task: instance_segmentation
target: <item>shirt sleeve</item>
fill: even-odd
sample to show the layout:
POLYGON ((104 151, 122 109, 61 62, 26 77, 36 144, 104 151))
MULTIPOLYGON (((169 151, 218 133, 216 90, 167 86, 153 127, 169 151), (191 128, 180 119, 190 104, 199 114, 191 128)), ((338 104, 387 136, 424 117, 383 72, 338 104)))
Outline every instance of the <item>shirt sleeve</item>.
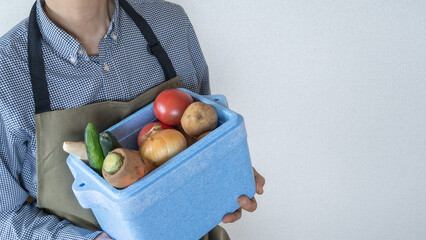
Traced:
POLYGON ((26 151, 25 143, 20 143, 20 137, 15 135, 6 129, 4 120, 0 113, 0 224, 0 239, 5 239, 9 240, 18 239, 57 239, 86 240, 93 239, 102 232, 93 232, 76 226, 65 220, 60 220, 57 216, 47 214, 43 211, 37 208, 34 204, 25 202, 28 194, 20 184, 18 175, 20 171, 24 155, 26 151))
POLYGON ((211 93, 209 79, 209 70, 203 54, 197 37, 192 24, 189 21, 188 40, 189 40, 190 52, 194 66, 195 66, 197 77, 200 83, 200 89, 199 93, 203 95, 210 95, 211 93))

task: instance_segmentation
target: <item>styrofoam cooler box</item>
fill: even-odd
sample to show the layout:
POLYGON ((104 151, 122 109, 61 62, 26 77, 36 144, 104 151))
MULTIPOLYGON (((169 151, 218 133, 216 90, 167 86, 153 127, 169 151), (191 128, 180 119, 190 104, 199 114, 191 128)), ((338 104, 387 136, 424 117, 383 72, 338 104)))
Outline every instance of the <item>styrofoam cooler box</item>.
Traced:
MULTIPOLYGON (((241 195, 253 197, 255 193, 255 185, 247 141, 246 131, 242 116, 228 109, 225 97, 221 95, 207 96, 201 96, 185 89, 180 89, 187 92, 196 100, 212 105, 218 113, 219 124, 217 128, 201 140, 195 143, 137 182, 122 190, 117 189, 107 183, 104 179, 78 158, 69 155, 67 162, 75 179, 72 188, 82 208, 91 208, 103 230, 115 239, 122 240, 168 240, 172 239, 187 240, 197 240, 220 223, 225 214, 233 212, 239 208, 237 200, 241 195)), ((137 150, 137 137, 140 130, 146 124, 157 120, 153 112, 153 102, 128 117, 119 123, 106 130, 114 134, 123 147, 137 150)))

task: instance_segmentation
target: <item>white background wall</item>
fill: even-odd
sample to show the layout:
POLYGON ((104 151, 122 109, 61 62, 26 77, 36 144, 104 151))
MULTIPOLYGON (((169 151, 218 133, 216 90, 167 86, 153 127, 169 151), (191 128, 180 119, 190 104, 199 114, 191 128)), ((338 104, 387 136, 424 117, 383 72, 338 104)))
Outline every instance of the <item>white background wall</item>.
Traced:
MULTIPOLYGON (((258 197, 259 209, 253 214, 244 213, 240 222, 224 225, 233 239, 375 239, 426 239, 426 1, 352 0, 343 1, 329 0, 268 0, 264 1, 244 0, 217 0, 213 1, 173 0, 185 8, 195 28, 210 68, 212 92, 227 95, 231 109, 242 114, 245 118, 253 164, 267 179, 264 196, 258 197)), ((0 35, 28 15, 32 1, 28 0, 0 1, 0 35)))

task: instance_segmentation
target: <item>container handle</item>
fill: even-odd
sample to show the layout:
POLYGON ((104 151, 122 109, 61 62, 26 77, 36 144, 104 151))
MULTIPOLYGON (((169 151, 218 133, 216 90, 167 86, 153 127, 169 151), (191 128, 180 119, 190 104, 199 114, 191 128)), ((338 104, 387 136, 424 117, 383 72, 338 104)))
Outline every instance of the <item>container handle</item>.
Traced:
POLYGON ((92 186, 94 182, 98 182, 94 179, 88 179, 91 178, 97 178, 97 176, 89 176, 89 174, 82 174, 82 172, 87 172, 87 167, 85 163, 81 160, 76 157, 70 155, 67 159, 67 163, 71 171, 71 172, 74 177, 74 181, 72 185, 72 190, 78 201, 80 205, 84 208, 91 208, 93 205, 98 203, 98 200, 103 198, 102 195, 104 195, 103 189, 99 187, 97 188, 92 186))

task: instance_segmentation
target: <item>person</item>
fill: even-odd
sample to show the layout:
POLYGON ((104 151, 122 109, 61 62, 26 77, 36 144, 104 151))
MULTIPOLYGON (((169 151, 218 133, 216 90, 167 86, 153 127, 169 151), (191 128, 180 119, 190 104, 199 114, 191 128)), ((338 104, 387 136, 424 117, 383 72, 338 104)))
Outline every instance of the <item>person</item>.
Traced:
MULTIPOLYGON (((100 230, 91 212, 79 206, 70 188, 73 179, 64 160, 66 156, 61 147, 63 140, 80 139, 88 121, 95 121, 104 129, 152 101, 156 95, 164 89, 182 87, 204 95, 210 94, 208 68, 192 25, 182 7, 176 4, 159 0, 134 1, 118 0, 36 0, 29 16, 0 38, 0 223, 0 239, 112 239, 100 230), (122 112, 115 114, 118 104, 122 112)), ((242 209, 252 212, 257 208, 256 200, 243 196, 238 199, 240 209, 223 217, 223 223, 231 223, 241 218, 242 209)), ((225 239, 229 238, 222 228, 216 227, 202 239, 225 239)), ((257 193, 262 194, 265 180, 253 167, 257 193)))

